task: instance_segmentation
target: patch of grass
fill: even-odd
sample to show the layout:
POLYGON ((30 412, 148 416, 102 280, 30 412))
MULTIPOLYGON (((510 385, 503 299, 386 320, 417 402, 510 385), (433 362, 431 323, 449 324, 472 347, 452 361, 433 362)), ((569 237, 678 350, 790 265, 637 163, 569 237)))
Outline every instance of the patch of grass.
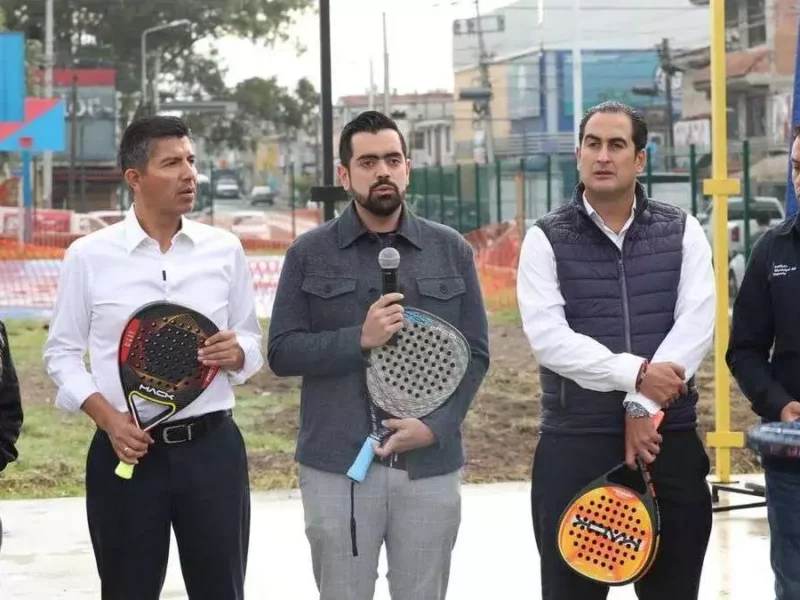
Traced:
MULTIPOLYGON (((87 415, 82 414, 66 414, 49 403, 25 404, 24 426, 18 443, 19 458, 0 475, 0 499, 65 497, 83 495, 86 455, 95 427, 87 415)), ((290 464, 293 458, 299 397, 296 392, 277 394, 257 391, 249 386, 238 387, 235 417, 244 437, 250 459, 251 480, 254 489, 270 489, 284 487, 291 472, 290 464)))
POLYGON ((15 364, 18 370, 30 367, 37 367, 41 368, 43 347, 47 337, 47 322, 43 320, 27 319, 23 320, 10 320, 5 323, 9 340, 9 344, 15 364))
POLYGON ((67 414, 48 404, 38 403, 25 405, 23 429, 18 442, 19 458, 8 466, 0 476, 0 499, 61 497, 83 495, 86 453, 95 428, 90 419, 84 414, 67 414))
POLYGON ((496 311, 490 313, 489 320, 490 324, 498 326, 507 325, 517 325, 521 323, 521 317, 518 308, 508 308, 496 311))

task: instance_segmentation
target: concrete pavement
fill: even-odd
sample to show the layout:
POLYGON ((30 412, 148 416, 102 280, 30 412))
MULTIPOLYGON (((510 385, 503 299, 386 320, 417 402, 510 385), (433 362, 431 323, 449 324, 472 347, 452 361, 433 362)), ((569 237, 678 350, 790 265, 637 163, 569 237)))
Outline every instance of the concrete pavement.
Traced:
MULTIPOLYGON (((86 524, 83 498, 0 502, 0 514, 6 531, 0 558, 0 598, 17 600, 96 600, 100 595, 86 524)), ((463 487, 463 522, 454 556, 448 600, 539 598, 538 557, 530 524, 529 483, 509 483, 463 487)), ((251 549, 247 583, 247 597, 256 600, 317 600, 303 526, 302 506, 297 491, 253 493, 251 549)), ((701 599, 768 600, 772 597, 772 579, 769 563, 769 540, 764 507, 716 514, 703 577, 701 599)), ((173 600, 186 599, 174 539, 163 598, 173 600)), ((381 558, 375 600, 390 600, 385 578, 385 556, 381 558)), ((634 600, 633 588, 613 589, 609 596, 613 600, 634 600)), ((753 498, 722 494, 722 503, 749 503, 753 498)))

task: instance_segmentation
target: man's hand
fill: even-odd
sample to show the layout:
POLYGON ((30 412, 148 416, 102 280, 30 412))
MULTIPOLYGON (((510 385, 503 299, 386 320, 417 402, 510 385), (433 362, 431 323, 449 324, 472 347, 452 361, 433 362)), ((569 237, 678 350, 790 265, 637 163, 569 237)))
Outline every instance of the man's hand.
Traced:
POLYGON ((646 464, 653 463, 660 450, 660 444, 663 437, 658 433, 653 419, 649 417, 633 417, 626 414, 625 423, 625 462, 630 469, 637 469, 636 456, 640 456, 646 464))
POLYGON ((147 453, 148 446, 154 442, 151 436, 137 427, 131 414, 115 411, 108 416, 103 424, 103 428, 109 436, 114 450, 120 460, 126 463, 136 465, 141 458, 147 453))
POLYGON ((796 401, 791 401, 783 408, 780 414, 780 420, 783 422, 791 422, 797 420, 800 416, 800 402, 796 401))
POLYGON ((398 331, 402 328, 404 308, 398 303, 405 297, 397 292, 382 296, 370 307, 361 330, 361 336, 360 341, 362 349, 367 350, 382 346, 398 331))
POLYGON ((405 419, 390 419, 382 421, 382 425, 393 432, 383 446, 376 447, 376 454, 382 457, 386 457, 394 453, 404 452, 431 445, 437 440, 431 429, 419 420, 414 418, 405 419))
POLYGON ((648 366, 645 376, 641 383, 639 392, 643 395, 664 407, 668 406, 682 395, 686 394, 688 390, 685 381, 685 369, 679 365, 671 362, 664 362, 660 363, 653 363, 648 366))
POLYGON ((99 392, 95 392, 86 399, 82 406, 82 410, 91 417, 98 427, 108 434, 114 450, 120 460, 128 464, 137 464, 139 459, 146 454, 149 444, 155 443, 151 436, 137 427, 131 414, 127 412, 121 412, 114 408, 99 392))
POLYGON ((203 365, 210 366, 216 366, 224 369, 233 370, 240 370, 244 365, 244 352, 236 340, 236 334, 232 331, 220 331, 207 339, 204 347, 200 348, 198 352, 198 359, 203 365))

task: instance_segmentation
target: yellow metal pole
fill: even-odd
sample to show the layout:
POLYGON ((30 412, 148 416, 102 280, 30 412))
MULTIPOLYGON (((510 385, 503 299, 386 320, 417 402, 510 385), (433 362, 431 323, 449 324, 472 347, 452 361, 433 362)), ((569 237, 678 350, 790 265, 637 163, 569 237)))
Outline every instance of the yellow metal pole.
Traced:
POLYGON ((728 179, 726 75, 725 28, 725 0, 711 0, 711 46, 710 51, 711 67, 712 139, 712 178, 704 181, 704 194, 713 196, 713 248, 716 290, 716 314, 714 356, 715 362, 715 431, 707 434, 707 445, 716 448, 716 462, 715 473, 719 482, 724 483, 730 481, 730 447, 744 447, 743 433, 730 431, 730 377, 725 358, 729 337, 728 251, 728 219, 727 202, 728 196, 740 194, 739 180, 728 179))

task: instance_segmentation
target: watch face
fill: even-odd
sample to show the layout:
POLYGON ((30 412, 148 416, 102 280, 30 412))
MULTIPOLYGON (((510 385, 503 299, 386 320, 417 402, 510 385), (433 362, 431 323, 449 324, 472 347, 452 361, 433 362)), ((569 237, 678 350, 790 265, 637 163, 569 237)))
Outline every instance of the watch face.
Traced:
POLYGON ((640 418, 649 416, 649 412, 643 407, 641 405, 634 402, 631 402, 626 405, 626 413, 631 416, 636 418, 640 418))

